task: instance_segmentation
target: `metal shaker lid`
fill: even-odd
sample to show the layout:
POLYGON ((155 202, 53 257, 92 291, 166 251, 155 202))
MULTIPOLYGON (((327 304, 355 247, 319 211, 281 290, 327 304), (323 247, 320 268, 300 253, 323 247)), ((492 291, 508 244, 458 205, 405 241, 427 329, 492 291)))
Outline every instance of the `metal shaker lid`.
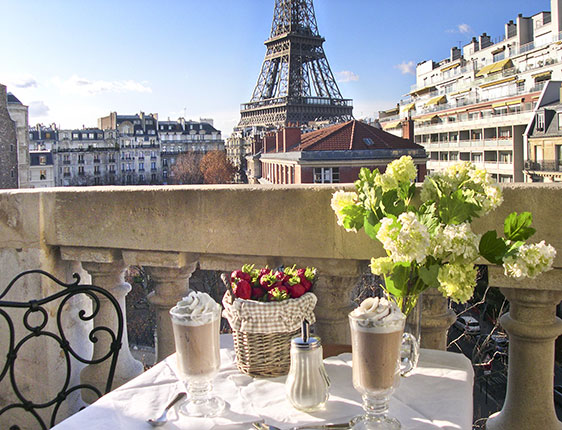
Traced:
POLYGON ((314 336, 310 337, 310 323, 304 318, 301 328, 301 337, 296 337, 291 340, 291 345, 297 349, 308 350, 315 349, 321 346, 321 342, 319 337, 314 336))

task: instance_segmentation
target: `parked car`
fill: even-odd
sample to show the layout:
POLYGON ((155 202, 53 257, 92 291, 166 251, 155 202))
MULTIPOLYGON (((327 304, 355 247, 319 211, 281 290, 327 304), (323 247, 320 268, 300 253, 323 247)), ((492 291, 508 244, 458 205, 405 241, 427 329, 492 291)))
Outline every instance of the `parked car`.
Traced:
POLYGON ((479 335, 477 339, 476 345, 481 347, 485 341, 487 345, 484 345, 484 349, 494 352, 496 351, 503 354, 507 354, 508 350, 509 341, 506 335, 501 333, 498 333, 490 335, 486 334, 479 335))
POLYGON ((554 399, 557 404, 561 406, 562 406, 562 385, 555 385, 554 388, 554 399))
POLYGON ((472 335, 476 335, 480 334, 481 329, 478 321, 474 317, 470 316, 463 316, 458 317, 454 324, 459 330, 467 334, 472 335))

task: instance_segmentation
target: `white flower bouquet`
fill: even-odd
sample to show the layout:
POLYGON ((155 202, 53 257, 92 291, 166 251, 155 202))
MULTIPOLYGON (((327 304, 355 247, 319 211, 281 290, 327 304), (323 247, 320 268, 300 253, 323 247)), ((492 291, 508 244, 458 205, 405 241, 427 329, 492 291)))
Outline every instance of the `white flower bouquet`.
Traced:
POLYGON ((380 241, 388 257, 372 258, 370 267, 373 273, 384 277, 386 291, 394 296, 402 310, 407 314, 413 309, 420 293, 431 287, 437 288, 445 296, 461 304, 471 298, 476 284, 477 272, 474 263, 480 256, 495 264, 503 264, 506 275, 519 279, 535 276, 551 269, 556 252, 553 247, 543 242, 529 245, 525 243, 536 231, 531 227, 532 216, 529 212, 509 214, 504 223, 504 237, 498 237, 496 231, 490 231, 481 236, 471 231, 471 221, 497 208, 503 201, 501 190, 492 180, 488 173, 469 162, 459 162, 443 171, 426 177, 419 196, 420 204, 413 204, 418 191, 413 183, 418 173, 411 157, 405 156, 389 164, 385 173, 361 169, 355 192, 338 191, 333 194, 331 205, 337 216, 337 222, 347 230, 356 232, 362 228, 371 238, 380 241))

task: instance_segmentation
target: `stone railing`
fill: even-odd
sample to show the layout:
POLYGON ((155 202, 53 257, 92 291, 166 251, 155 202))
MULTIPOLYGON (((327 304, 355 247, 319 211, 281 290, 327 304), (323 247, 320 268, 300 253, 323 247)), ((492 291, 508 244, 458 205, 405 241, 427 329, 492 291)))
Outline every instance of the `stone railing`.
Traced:
MULTIPOLYGON (((317 330, 326 343, 349 343, 347 317, 352 289, 371 257, 382 255, 382 248, 362 233, 348 233, 336 224, 330 205, 332 191, 351 186, 241 186, 101 187, 6 191, 0 193, 0 285, 4 285, 19 272, 31 268, 42 268, 63 279, 70 279, 71 272, 78 271, 93 283, 111 291, 122 304, 130 287, 122 278, 128 265, 143 265, 155 281, 155 289, 148 299, 157 309, 157 360, 175 351, 168 310, 189 289, 189 278, 196 268, 230 271, 248 262, 272 267, 282 264, 316 265, 321 275, 317 287, 317 330)), ((490 268, 491 285, 500 287, 511 303, 511 311, 501 322, 510 335, 508 393, 503 410, 487 424, 489 429, 533 429, 560 428, 553 407, 553 381, 554 341, 562 331, 562 323, 555 315, 555 308, 562 298, 562 231, 557 220, 562 212, 562 187, 557 185, 519 184, 504 187, 505 202, 499 210, 476 223, 476 230, 502 229, 503 218, 511 211, 533 211, 537 241, 545 239, 559 250, 554 270, 532 282, 516 282, 504 278, 499 268, 490 268)), ((427 294, 423 301, 422 339, 424 347, 445 349, 447 329, 455 319, 445 300, 437 294, 427 294)), ((143 367, 124 348, 115 379, 120 384, 140 373, 143 367)), ((28 285, 15 293, 19 300, 45 295, 45 285, 28 285)), ((97 372, 87 369, 81 372, 82 381, 95 381, 97 372)), ((31 367, 25 369, 30 381, 44 370, 31 367)), ((56 362, 57 356, 45 346, 44 356, 56 362)), ((41 385, 30 382, 28 390, 41 390, 41 385)), ((0 331, 0 351, 5 340, 0 331)), ((73 336, 80 341, 81 332, 73 336)))

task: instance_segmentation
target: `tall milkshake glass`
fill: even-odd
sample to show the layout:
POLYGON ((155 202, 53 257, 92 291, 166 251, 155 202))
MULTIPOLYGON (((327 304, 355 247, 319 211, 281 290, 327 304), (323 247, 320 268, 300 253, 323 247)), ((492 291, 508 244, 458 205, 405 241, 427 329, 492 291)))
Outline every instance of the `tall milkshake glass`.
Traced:
POLYGON ((220 397, 213 396, 213 380, 220 368, 220 330, 221 308, 208 294, 193 291, 170 310, 176 348, 177 366, 180 376, 187 386, 188 399, 180 408, 180 412, 189 416, 209 417, 219 415, 224 411, 225 403, 220 397))
POLYGON ((397 430, 401 428, 400 422, 395 418, 388 416, 388 404, 391 396, 399 382, 400 374, 400 354, 402 342, 411 342, 415 340, 412 335, 403 336, 406 317, 393 302, 383 298, 368 298, 359 307, 349 314, 352 343, 352 354, 353 384, 355 389, 361 393, 363 402, 364 415, 357 417, 353 420, 353 430, 397 430))

